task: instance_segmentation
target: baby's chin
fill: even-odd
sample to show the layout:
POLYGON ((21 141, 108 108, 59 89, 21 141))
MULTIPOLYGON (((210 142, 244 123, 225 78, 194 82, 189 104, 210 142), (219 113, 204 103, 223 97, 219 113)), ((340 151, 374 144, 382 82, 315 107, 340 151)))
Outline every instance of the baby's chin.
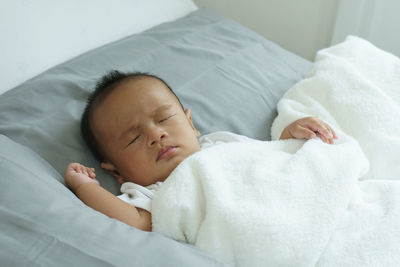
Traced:
POLYGON ((171 164, 168 169, 160 178, 155 181, 157 182, 163 182, 168 179, 168 178, 173 172, 183 161, 183 160, 188 157, 182 158, 179 157, 175 158, 171 164))
MULTIPOLYGON (((187 158, 193 154, 197 152, 198 151, 194 151, 194 152, 184 156, 180 155, 179 157, 178 155, 169 160, 168 165, 168 166, 161 176, 160 174, 158 177, 159 178, 152 179, 152 182, 148 182, 150 183, 145 186, 149 185, 154 184, 158 182, 163 182, 168 179, 168 178, 179 165, 187 158)), ((200 150, 201 149, 197 150, 200 151, 200 150)))

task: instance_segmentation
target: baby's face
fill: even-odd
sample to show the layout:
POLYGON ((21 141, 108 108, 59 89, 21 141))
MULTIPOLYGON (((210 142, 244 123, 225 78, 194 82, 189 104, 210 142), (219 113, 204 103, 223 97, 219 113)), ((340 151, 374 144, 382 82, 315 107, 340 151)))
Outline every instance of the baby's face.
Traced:
POLYGON ((95 136, 108 159, 100 165, 114 176, 121 183, 129 181, 145 186, 160 181, 164 181, 180 162, 200 149, 198 141, 199 133, 193 125, 189 109, 184 111, 176 98, 164 83, 154 78, 145 78, 123 83, 113 90, 94 110, 91 123, 95 136))

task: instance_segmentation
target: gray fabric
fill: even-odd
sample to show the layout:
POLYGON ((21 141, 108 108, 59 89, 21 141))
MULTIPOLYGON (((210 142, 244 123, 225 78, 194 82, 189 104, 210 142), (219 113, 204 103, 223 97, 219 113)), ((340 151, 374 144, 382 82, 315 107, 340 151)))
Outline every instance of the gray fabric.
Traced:
POLYGON ((194 247, 174 241, 155 233, 146 233, 96 212, 82 203, 79 199, 60 182, 64 179, 44 160, 34 152, 0 134, 0 167, 1 173, 0 186, 1 190, 0 199, 0 258, 1 266, 223 266, 211 257, 194 247))
POLYGON ((64 185, 63 177, 65 169, 69 162, 79 162, 96 168, 97 177, 103 186, 117 195, 120 187, 100 168, 99 164, 87 150, 80 135, 79 120, 87 97, 100 77, 113 68, 123 71, 144 71, 160 76, 173 88, 185 107, 191 108, 195 126, 204 134, 219 130, 226 130, 256 138, 266 140, 270 138, 270 126, 276 114, 276 104, 286 90, 303 77, 309 67, 310 63, 288 52, 238 24, 209 10, 200 9, 181 19, 160 25, 149 30, 94 50, 53 68, 0 96, 0 133, 33 150, 37 155, 2 137, 1 142, 1 221, 0 246, 8 248, 0 251, 1 259, 6 258, 13 265, 54 265, 55 260, 61 261, 58 266, 70 265, 72 260, 85 262, 84 266, 127 265, 132 262, 141 262, 137 266, 181 266, 193 261, 192 266, 213 266, 217 264, 199 251, 152 233, 147 234, 105 217, 84 206, 64 185))

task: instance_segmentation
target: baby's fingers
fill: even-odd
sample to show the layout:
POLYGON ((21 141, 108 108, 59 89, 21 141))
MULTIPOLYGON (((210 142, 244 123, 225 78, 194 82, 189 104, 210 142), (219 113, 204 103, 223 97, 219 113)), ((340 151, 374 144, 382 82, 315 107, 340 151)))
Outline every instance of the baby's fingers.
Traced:
POLYGON ((94 170, 94 168, 90 168, 82 165, 82 173, 83 173, 88 176, 92 178, 94 178, 96 176, 94 170))
POLYGON ((320 135, 325 137, 326 138, 332 138, 333 136, 329 129, 326 126, 326 125, 318 120, 313 123, 310 123, 309 126, 311 130, 315 132, 320 134, 320 135))
POLYGON ((307 121, 306 127, 313 131, 321 138, 323 142, 331 144, 333 143, 333 138, 337 137, 333 130, 329 127, 329 125, 320 120, 316 118, 312 118, 314 119, 307 121))
POLYGON ((81 168, 82 165, 78 163, 70 163, 67 168, 67 170, 72 170, 78 173, 82 173, 81 168))
POLYGON ((328 133, 325 133, 322 137, 322 135, 320 136, 323 141, 330 144, 333 144, 333 139, 337 139, 338 138, 336 134, 332 128, 327 124, 323 122, 323 126, 327 129, 328 133))
POLYGON ((325 137, 324 135, 318 134, 319 138, 324 142, 330 144, 331 144, 334 142, 330 139, 325 137))
POLYGON ((78 163, 74 163, 72 166, 75 172, 82 174, 84 174, 92 178, 94 178, 96 176, 94 172, 94 168, 90 168, 78 163))
POLYGON ((89 177, 93 178, 97 176, 96 175, 94 169, 95 168, 88 168, 89 177))
POLYGON ((315 133, 311 130, 305 127, 303 127, 300 125, 296 125, 296 126, 293 131, 292 135, 296 138, 301 139, 311 139, 316 137, 316 133, 315 133))
POLYGON ((338 138, 336 134, 331 127, 328 126, 330 125, 325 124, 326 129, 328 129, 328 133, 323 134, 319 135, 322 140, 326 143, 331 144, 333 144, 334 139, 336 139, 338 138))
POLYGON ((78 165, 76 170, 78 173, 88 175, 86 171, 86 167, 80 164, 79 163, 79 167, 78 165))
POLYGON ((332 128, 328 126, 327 126, 329 129, 334 139, 337 139, 338 138, 336 134, 332 128))

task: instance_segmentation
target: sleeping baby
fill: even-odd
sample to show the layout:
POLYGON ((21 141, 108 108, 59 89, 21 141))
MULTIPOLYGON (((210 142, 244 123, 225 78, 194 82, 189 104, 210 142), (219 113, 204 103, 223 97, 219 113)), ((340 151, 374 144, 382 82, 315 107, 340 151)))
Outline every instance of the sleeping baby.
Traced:
MULTIPOLYGON (((145 73, 124 73, 113 71, 103 77, 98 83, 95 90, 90 96, 81 121, 81 127, 83 138, 92 152, 101 163, 101 167, 105 170, 122 185, 121 190, 124 194, 118 197, 103 188, 96 179, 94 169, 75 163, 69 164, 66 170, 65 179, 68 186, 85 204, 108 216, 119 220, 131 226, 148 231, 152 231, 151 208, 151 201, 152 195, 171 173, 184 159, 201 150, 220 143, 233 142, 249 142, 254 141, 247 137, 227 132, 216 132, 201 137, 193 124, 190 109, 185 109, 170 87, 161 78, 145 73), (132 200, 132 196, 129 192, 134 189, 141 197, 132 200)), ((314 117, 306 117, 291 123, 283 131, 279 139, 310 139, 318 137, 325 143, 332 144, 337 137, 331 127, 324 122, 314 117)))

